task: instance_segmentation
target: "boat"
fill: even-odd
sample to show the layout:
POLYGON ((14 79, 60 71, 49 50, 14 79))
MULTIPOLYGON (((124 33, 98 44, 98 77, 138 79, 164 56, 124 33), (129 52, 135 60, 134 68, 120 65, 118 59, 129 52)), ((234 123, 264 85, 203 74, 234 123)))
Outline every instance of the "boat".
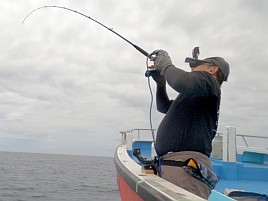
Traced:
MULTIPOLYGON (((257 148, 248 146, 249 139, 256 138, 263 141, 268 139, 268 137, 261 137, 246 135, 238 135, 235 127, 228 126, 225 133, 217 133, 213 141, 212 148, 213 150, 210 159, 212 163, 213 169, 220 179, 216 186, 212 191, 208 199, 210 201, 251 200, 255 200, 268 201, 268 147, 257 148), (238 138, 244 140, 245 146, 237 145, 238 138)), ((117 176, 117 183, 120 195, 122 201, 201 201, 206 200, 191 193, 159 177, 149 163, 149 167, 141 162, 135 153, 138 150, 143 159, 150 161, 156 157, 154 146, 154 142, 150 133, 156 130, 148 129, 132 129, 127 131, 121 131, 121 142, 115 152, 114 161, 116 168, 117 176)))

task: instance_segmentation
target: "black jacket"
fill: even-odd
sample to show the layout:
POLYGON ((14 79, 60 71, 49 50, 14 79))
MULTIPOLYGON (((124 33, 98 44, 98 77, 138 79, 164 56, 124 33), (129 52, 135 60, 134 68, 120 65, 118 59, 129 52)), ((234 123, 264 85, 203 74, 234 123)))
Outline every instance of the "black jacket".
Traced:
POLYGON ((156 140, 156 148, 157 152, 160 156, 169 152, 190 151, 197 151, 209 156, 212 150, 212 146, 211 144, 217 130, 218 118, 220 104, 221 94, 220 86, 215 78, 207 72, 203 71, 186 72, 173 66, 169 66, 165 71, 164 75, 167 82, 171 87, 179 93, 179 94, 175 100, 170 100, 167 94, 165 85, 157 86, 157 110, 165 114, 166 114, 158 128, 156 140))

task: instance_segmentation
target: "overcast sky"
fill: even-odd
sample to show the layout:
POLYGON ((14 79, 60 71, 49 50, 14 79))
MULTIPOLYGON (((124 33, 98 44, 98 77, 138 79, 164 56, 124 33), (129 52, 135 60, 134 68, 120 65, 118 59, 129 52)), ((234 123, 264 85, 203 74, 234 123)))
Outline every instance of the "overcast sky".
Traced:
MULTIPOLYGON (((0 40, 0 151, 14 151, 113 156, 114 151, 120 142, 120 131, 135 128, 149 128, 149 116, 150 94, 144 73, 146 69, 146 58, 127 43, 112 33, 88 19, 66 10, 51 8, 42 9, 35 12, 22 24, 23 19, 30 11, 41 6, 50 5, 64 6, 81 12, 103 23, 149 52, 158 49, 165 49, 170 55, 174 64, 188 72, 190 67, 184 61, 185 57, 191 56, 192 47, 199 46, 201 51, 200 58, 212 56, 221 56, 230 63, 231 73, 228 81, 222 85, 222 99, 218 132, 225 132, 225 126, 235 126, 239 134, 268 136, 268 105, 268 66, 267 62, 268 52, 268 11, 268 0, 236 0, 232 1, 212 0, 193 1, 185 0, 173 0, 163 1, 155 0, 137 1, 115 0, 78 0, 74 1, 46 0, 0 0, 0 21, 1 25, 0 40)), ((156 129, 163 116, 157 112, 154 104, 152 118, 156 129)), ((169 88, 170 97, 175 98, 177 94, 169 88)), ((155 85, 152 81, 152 88, 155 89, 155 85)))

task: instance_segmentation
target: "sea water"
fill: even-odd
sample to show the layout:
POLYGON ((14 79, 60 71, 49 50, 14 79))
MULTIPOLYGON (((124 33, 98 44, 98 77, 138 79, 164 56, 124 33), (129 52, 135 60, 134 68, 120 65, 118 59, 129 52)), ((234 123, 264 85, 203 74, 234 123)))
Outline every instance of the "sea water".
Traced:
POLYGON ((97 200, 114 201, 119 201, 120 199, 116 183, 116 172, 112 157, 80 156, 49 154, 17 153, 7 152, 0 152, 0 201, 30 201, 34 200, 41 201, 93 201, 97 200))

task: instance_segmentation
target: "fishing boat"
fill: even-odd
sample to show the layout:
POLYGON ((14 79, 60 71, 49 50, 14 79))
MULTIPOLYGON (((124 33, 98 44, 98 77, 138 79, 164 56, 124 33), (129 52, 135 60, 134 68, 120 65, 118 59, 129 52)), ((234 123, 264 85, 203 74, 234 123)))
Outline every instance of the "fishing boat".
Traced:
MULTIPOLYGON (((253 138, 267 141, 268 137, 259 137, 247 135, 238 135, 235 127, 227 127, 226 132, 217 134, 213 141, 211 159, 213 170, 220 178, 219 182, 213 190, 208 200, 213 201, 246 200, 255 201, 253 200, 268 201, 268 147, 258 148, 250 147, 248 141, 253 138), (245 145, 237 145, 238 138, 242 139, 245 145)), ((162 200, 167 201, 202 201, 204 199, 185 190, 169 182, 158 176, 154 170, 150 165, 141 162, 135 153, 138 150, 143 159, 150 161, 156 156, 154 145, 151 135, 151 129, 134 129, 121 132, 121 143, 116 150, 114 159, 117 172, 117 182, 120 195, 122 201, 158 201, 162 200)))

